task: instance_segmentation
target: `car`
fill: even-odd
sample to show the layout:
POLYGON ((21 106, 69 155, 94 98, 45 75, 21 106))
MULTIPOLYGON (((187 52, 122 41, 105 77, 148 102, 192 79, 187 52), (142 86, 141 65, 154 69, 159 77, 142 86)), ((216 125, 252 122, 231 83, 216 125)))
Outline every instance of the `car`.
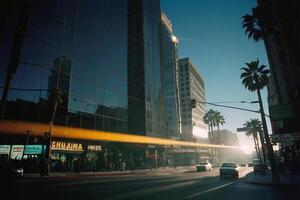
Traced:
POLYGON ((253 167, 253 163, 249 162, 248 165, 248 167, 253 167))
POLYGON ((253 170, 254 174, 260 173, 265 174, 266 174, 267 167, 263 164, 261 163, 258 163, 254 164, 253 170))
POLYGON ((242 167, 246 167, 247 166, 246 163, 241 163, 240 166, 242 167))
POLYGON ((230 162, 226 163, 223 163, 220 168, 219 173, 220 171, 220 178, 223 179, 223 178, 228 176, 238 179, 239 177, 239 171, 240 167, 235 163, 230 162))
POLYGON ((197 171, 212 171, 212 164, 207 161, 206 162, 202 162, 197 165, 196 166, 197 171))
POLYGON ((261 163, 261 160, 259 159, 253 159, 253 163, 252 161, 253 165, 254 165, 258 163, 261 163))

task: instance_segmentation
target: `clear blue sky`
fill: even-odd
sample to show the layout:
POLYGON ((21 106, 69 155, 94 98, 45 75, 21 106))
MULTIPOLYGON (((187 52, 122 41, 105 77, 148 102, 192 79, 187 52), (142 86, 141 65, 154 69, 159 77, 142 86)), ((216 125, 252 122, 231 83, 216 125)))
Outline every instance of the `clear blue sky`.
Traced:
MULTIPOLYGON (((256 7, 256 0, 161 0, 161 8, 172 22, 174 34, 179 38, 179 57, 190 57, 194 65, 196 65, 205 80, 206 102, 233 101, 252 101, 257 99, 256 93, 247 92, 241 84, 240 75, 240 68, 243 67, 245 62, 249 62, 259 58, 262 64, 268 65, 268 63, 263 42, 255 43, 247 38, 241 26, 242 21, 241 17, 246 14, 251 12, 251 8, 256 7)), ((211 107, 219 111, 225 116, 226 124, 222 127, 236 132, 236 128, 241 127, 243 123, 251 118, 260 118, 260 116, 254 113, 232 110, 216 107, 211 107)), ((256 110, 258 110, 258 104, 228 104, 256 110)), ((267 101, 267 93, 265 89, 263 92, 263 97, 266 113, 268 112, 267 101)))

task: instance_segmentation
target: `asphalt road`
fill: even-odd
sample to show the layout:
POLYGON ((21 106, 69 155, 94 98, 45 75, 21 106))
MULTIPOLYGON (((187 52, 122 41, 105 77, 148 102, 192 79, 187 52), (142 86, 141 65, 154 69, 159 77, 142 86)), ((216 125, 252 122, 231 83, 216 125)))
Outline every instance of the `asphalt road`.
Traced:
POLYGON ((80 199, 87 200, 110 199, 108 200, 121 199, 140 199, 144 200, 149 199, 172 199, 199 199, 204 200, 208 199, 229 200, 242 200, 246 199, 257 200, 298 199, 300 192, 299 188, 295 188, 275 186, 249 184, 244 182, 245 176, 252 169, 248 168, 243 168, 240 173, 240 180, 229 179, 220 179, 217 168, 210 172, 194 172, 162 174, 139 174, 115 176, 70 177, 63 177, 44 179, 25 179, 0 181, 0 200, 21 200, 28 199, 32 200, 55 199, 70 199, 75 200, 80 199))

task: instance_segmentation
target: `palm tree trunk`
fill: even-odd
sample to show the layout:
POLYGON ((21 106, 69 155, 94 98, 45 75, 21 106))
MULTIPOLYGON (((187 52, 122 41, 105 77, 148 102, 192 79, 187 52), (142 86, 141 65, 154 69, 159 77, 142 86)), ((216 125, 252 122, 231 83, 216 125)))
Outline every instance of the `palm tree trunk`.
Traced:
POLYGON ((268 155, 269 160, 270 162, 272 174, 272 181, 274 182, 278 182, 280 181, 278 168, 275 157, 272 145, 270 141, 270 140, 267 127, 264 111, 261 95, 260 90, 258 86, 258 80, 256 79, 257 90, 258 100, 259 98, 260 113, 261 115, 263 128, 265 140, 266 140, 266 144, 268 155))
POLYGON ((213 125, 211 123, 211 144, 214 144, 214 138, 213 129, 213 125))
POLYGON ((218 144, 221 144, 221 137, 220 133, 219 124, 217 124, 218 132, 218 144))
POLYGON ((255 138, 253 137, 255 147, 257 158, 259 158, 259 153, 257 148, 257 144, 255 138))
POLYGON ((265 144, 263 135, 261 129, 259 132, 260 142, 261 140, 262 152, 263 156, 264 164, 267 165, 266 158, 266 154, 265 156, 266 153, 265 148, 265 144))
POLYGON ((261 154, 260 147, 259 146, 258 139, 256 136, 255 139, 257 149, 258 159, 262 160, 260 159, 262 159, 261 154))

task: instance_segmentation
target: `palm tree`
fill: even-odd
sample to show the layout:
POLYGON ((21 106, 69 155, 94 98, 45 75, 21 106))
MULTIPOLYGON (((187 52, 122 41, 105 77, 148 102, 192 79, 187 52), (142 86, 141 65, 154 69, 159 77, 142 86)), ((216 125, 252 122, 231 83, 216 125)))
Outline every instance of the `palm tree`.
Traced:
MULTIPOLYGON (((273 62, 271 50, 267 37, 267 34, 272 34, 277 35, 279 34, 278 23, 273 19, 275 18, 271 16, 265 11, 259 7, 256 7, 252 9, 252 13, 251 15, 247 14, 242 17, 243 19, 242 26, 245 30, 245 34, 247 35, 249 39, 253 39, 254 42, 259 42, 257 41, 263 40, 265 45, 266 51, 268 56, 268 60, 272 67, 274 65, 273 62)), ((275 87, 277 92, 278 98, 279 103, 283 102, 282 101, 280 90, 276 73, 272 69, 272 75, 274 82, 275 87)))
POLYGON ((224 125, 225 124, 225 120, 223 115, 221 115, 221 113, 217 111, 216 110, 215 121, 218 131, 218 141, 219 145, 221 143, 220 130, 220 125, 224 125))
POLYGON ((245 67, 241 68, 242 72, 240 76, 242 80, 242 84, 244 85, 246 89, 250 90, 252 92, 257 92, 259 103, 262 122, 264 133, 264 137, 266 141, 266 144, 267 148, 272 171, 272 179, 274 182, 278 182, 279 180, 278 170, 273 150, 269 137, 266 122, 263 105, 260 90, 264 88, 268 83, 269 78, 269 74, 270 72, 265 65, 260 65, 259 67, 259 61, 258 59, 249 63, 248 64, 247 62, 245 67))
POLYGON ((250 121, 246 121, 244 124, 244 128, 245 126, 248 130, 246 132, 246 136, 251 137, 249 136, 253 136, 253 138, 257 155, 257 159, 258 158, 261 160, 260 148, 259 147, 258 137, 257 133, 260 131, 261 127, 261 122, 257 119, 250 119, 250 121))
POLYGON ((215 125, 215 111, 212 109, 211 109, 204 115, 204 119, 203 117, 205 124, 209 125, 208 126, 208 135, 209 141, 212 145, 214 143, 213 132, 213 128, 215 125))

